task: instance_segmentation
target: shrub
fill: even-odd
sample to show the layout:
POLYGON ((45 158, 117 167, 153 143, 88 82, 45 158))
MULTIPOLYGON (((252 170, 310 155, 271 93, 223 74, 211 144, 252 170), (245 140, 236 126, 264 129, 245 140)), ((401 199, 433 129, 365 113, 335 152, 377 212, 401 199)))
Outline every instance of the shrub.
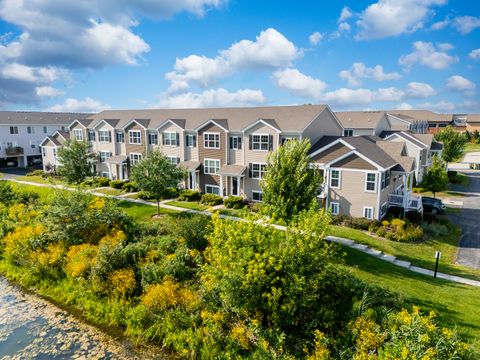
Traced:
POLYGON ((224 200, 224 203, 227 208, 239 209, 243 208, 244 204, 244 200, 242 197, 238 196, 230 196, 224 200))
POLYGON ((250 210, 255 213, 259 213, 262 209, 263 205, 263 203, 257 202, 252 202, 248 204, 250 210))
POLYGON ((27 204, 36 202, 40 197, 40 196, 37 192, 33 191, 28 191, 24 190, 22 191, 16 192, 15 197, 17 202, 20 203, 27 204))
POLYGON ((137 192, 138 190, 136 183, 132 181, 133 182, 124 182, 122 186, 122 189, 127 192, 137 192))
POLYGON ((44 171, 39 169, 40 170, 35 170, 27 173, 26 176, 42 176, 44 173, 44 171))
POLYGON ((332 224, 335 225, 342 225, 350 218, 346 215, 335 215, 331 216, 332 220, 332 224))
POLYGON ((420 187, 413 187, 412 191, 415 193, 421 193, 425 192, 424 188, 420 187))
MULTIPOLYGON (((87 179, 80 184, 87 187, 91 187, 95 185, 96 185, 96 183, 94 179, 92 178, 88 178, 90 179, 87 179)), ((48 174, 43 174, 46 175, 48 174)))
POLYGON ((0 201, 8 205, 9 204, 15 199, 15 193, 10 184, 6 181, 0 180, 0 201))
POLYGON ((191 249, 204 250, 208 244, 206 236, 211 230, 211 219, 207 216, 199 214, 182 214, 171 221, 171 227, 172 235, 185 240, 187 247, 191 249))
POLYGON ((186 190, 182 190, 179 195, 179 200, 182 201, 198 201, 201 199, 201 195, 200 192, 194 190, 184 189, 186 190))
POLYGON ((157 312, 180 305, 190 308, 194 308, 198 303, 199 299, 196 293, 187 288, 181 288, 179 284, 175 282, 169 277, 165 277, 162 283, 149 286, 144 294, 141 298, 141 303, 153 312, 157 312))
POLYGON ((178 189, 173 187, 170 187, 166 189, 166 193, 164 197, 165 199, 169 199, 176 198, 178 195, 178 189))
POLYGON ((417 242, 422 240, 423 236, 423 231, 421 227, 420 226, 416 226, 412 224, 408 224, 403 231, 396 232, 395 235, 395 240, 402 242, 417 242))
POLYGON ((217 205, 222 204, 223 200, 221 196, 213 194, 203 194, 201 198, 201 203, 209 206, 213 206, 217 205))
POLYGON ((109 186, 111 180, 105 177, 99 177, 95 179, 94 184, 99 187, 104 187, 109 186))
POLYGON ((92 267, 95 263, 95 260, 98 253, 98 246, 93 245, 89 244, 83 244, 79 245, 74 245, 70 247, 67 253, 66 259, 66 263, 64 267, 64 271, 69 277, 76 278, 80 277, 86 279, 88 276, 92 267))
POLYGON ((131 295, 136 290, 137 284, 135 276, 135 272, 130 268, 126 268, 117 270, 110 274, 109 279, 110 285, 111 283, 113 293, 118 297, 125 298, 131 295))
POLYGON ((137 195, 139 199, 146 200, 151 200, 153 199, 153 195, 145 191, 139 191, 137 195))
POLYGON ((425 233, 431 237, 435 238, 437 237, 441 237, 446 235, 450 232, 447 226, 442 224, 434 223, 424 223, 421 225, 424 232, 425 233))
POLYGON ((364 218, 350 218, 350 221, 347 221, 346 226, 353 227, 351 228, 362 230, 369 230, 370 225, 376 221, 377 220, 371 220, 364 218))
POLYGON ((122 189, 125 182, 126 181, 120 180, 112 180, 109 182, 109 186, 112 188, 117 189, 122 189))

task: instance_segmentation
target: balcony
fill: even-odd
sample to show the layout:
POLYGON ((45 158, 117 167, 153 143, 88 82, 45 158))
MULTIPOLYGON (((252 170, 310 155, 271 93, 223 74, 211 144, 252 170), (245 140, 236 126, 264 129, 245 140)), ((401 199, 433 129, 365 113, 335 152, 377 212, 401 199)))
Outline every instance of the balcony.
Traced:
POLYGON ((24 153, 24 149, 21 147, 17 146, 15 147, 7 147, 5 150, 7 156, 14 156, 23 155, 24 153))
POLYGON ((410 211, 414 210, 419 212, 423 212, 423 209, 421 197, 415 196, 410 193, 404 194, 389 194, 388 202, 390 207, 400 207, 405 208, 406 211, 410 211))

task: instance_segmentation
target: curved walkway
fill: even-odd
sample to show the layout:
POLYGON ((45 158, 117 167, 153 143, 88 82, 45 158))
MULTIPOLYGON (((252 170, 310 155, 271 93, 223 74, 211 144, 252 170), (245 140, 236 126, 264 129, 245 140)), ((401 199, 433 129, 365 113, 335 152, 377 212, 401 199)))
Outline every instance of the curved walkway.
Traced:
MULTIPOLYGON (((352 240, 333 236, 327 236, 326 240, 344 245, 375 257, 383 261, 389 262, 397 266, 410 270, 410 271, 433 277, 433 271, 431 270, 414 266, 409 262, 397 259, 395 256, 382 253, 381 251, 374 249, 362 244, 359 244, 352 240)), ((480 281, 465 278, 448 274, 437 272, 437 278, 468 285, 480 287, 480 281)), ((158 204, 139 199, 133 199, 120 196, 114 196, 95 192, 94 188, 90 193, 97 196, 110 197, 117 199, 134 203, 139 203, 156 207, 158 204)), ((200 211, 191 209, 187 209, 162 203, 160 203, 160 207, 181 212, 196 213, 210 216, 213 214, 208 211, 200 211)), ((58 185, 36 183, 25 181, 21 181, 14 179, 10 179, 10 181, 28 185, 43 187, 51 187, 65 189, 72 191, 76 189, 58 185)), ((279 230, 285 231, 287 227, 279 225, 269 224, 258 220, 259 224, 266 226, 271 226, 279 230)), ((246 219, 220 214, 219 216, 224 219, 236 221, 247 221, 246 219)))

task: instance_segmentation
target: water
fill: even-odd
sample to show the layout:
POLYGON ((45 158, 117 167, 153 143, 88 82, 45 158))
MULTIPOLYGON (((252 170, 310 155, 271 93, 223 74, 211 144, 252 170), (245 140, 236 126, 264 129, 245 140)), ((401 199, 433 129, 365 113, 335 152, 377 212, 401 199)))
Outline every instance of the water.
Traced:
POLYGON ((61 359, 130 359, 138 357, 126 351, 123 345, 96 329, 80 322, 66 312, 56 307, 44 300, 33 295, 25 293, 0 276, 0 360, 21 359, 36 359, 40 360, 61 359))

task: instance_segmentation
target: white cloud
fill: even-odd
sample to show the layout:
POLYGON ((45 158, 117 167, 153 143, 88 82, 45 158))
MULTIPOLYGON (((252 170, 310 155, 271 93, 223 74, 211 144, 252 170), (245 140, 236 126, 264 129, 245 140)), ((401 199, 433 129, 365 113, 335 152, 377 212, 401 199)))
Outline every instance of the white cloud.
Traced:
POLYGON ((57 97, 65 94, 64 93, 64 92, 58 89, 51 86, 39 86, 41 87, 36 87, 35 91, 37 96, 42 98, 43 97, 57 97))
POLYGON ((313 32, 309 37, 309 41, 311 45, 315 46, 324 38, 324 34, 319 32, 313 32))
POLYGON ((356 36, 356 40, 379 39, 399 35, 403 33, 408 33, 413 32, 422 27, 424 22, 432 13, 431 7, 445 4, 447 0, 380 0, 375 3, 368 6, 361 14, 357 24, 359 31, 356 36))
POLYGON ((480 27, 480 17, 468 16, 461 16, 453 19, 453 25, 461 34, 465 35, 480 27))
POLYGON ((432 96, 436 94, 435 90, 428 84, 427 83, 415 82, 411 82, 407 84, 406 95, 410 98, 427 98, 432 96))
POLYGON ((414 64, 418 63, 436 70, 446 69, 451 64, 458 62, 458 57, 447 54, 446 50, 441 49, 448 49, 448 50, 452 48, 450 44, 442 44, 436 46, 430 42, 415 41, 413 45, 414 49, 412 53, 400 57, 399 64, 403 66, 407 69, 411 68, 414 64))
POLYGON ((470 52, 469 57, 475 60, 480 60, 480 47, 479 49, 475 49, 470 52))
POLYGON ((397 80, 401 78, 401 76, 398 72, 385 73, 381 65, 377 65, 373 67, 366 67, 364 63, 360 62, 355 62, 349 70, 343 70, 339 72, 339 76, 343 79, 347 81, 350 86, 361 86, 361 79, 371 79, 377 81, 397 80))
POLYGON ((351 105, 368 104, 373 101, 373 93, 368 89, 364 89, 360 88, 358 89, 340 88, 333 91, 326 92, 321 98, 323 102, 324 101, 328 103, 343 105, 351 105))
POLYGON ((460 92, 466 92, 468 93, 473 91, 476 87, 475 83, 470 80, 463 77, 459 75, 455 75, 450 77, 449 77, 446 82, 446 87, 451 90, 453 91, 460 92))
POLYGON ((200 93, 188 92, 176 95, 169 95, 162 97, 156 107, 167 108, 195 108, 216 107, 249 106, 259 105, 266 102, 266 99, 261 90, 242 89, 235 92, 229 92, 222 88, 214 89, 206 90, 200 93))
POLYGON ((403 102, 399 104, 395 106, 394 105, 394 109, 399 110, 409 110, 413 109, 413 106, 411 104, 404 102, 403 102))
POLYGON ((303 97, 314 99, 321 97, 322 92, 328 86, 322 81, 311 77, 302 73, 296 69, 283 69, 285 70, 276 71, 272 76, 273 79, 278 87, 285 89, 291 93, 303 97))
POLYGON ((353 16, 353 12, 346 6, 345 5, 342 9, 341 13, 338 20, 338 23, 345 22, 343 21, 347 20, 353 16))
POLYGON ((443 29, 449 25, 450 23, 450 19, 446 18, 444 20, 436 22, 431 25, 431 29, 434 30, 439 30, 443 29))
POLYGON ((302 52, 294 44, 273 28, 262 31, 256 38, 256 41, 246 40, 242 40, 231 45, 229 49, 225 50, 221 50, 219 55, 214 58, 209 58, 204 56, 192 55, 181 59, 177 59, 174 71, 167 73, 165 78, 171 82, 169 90, 171 92, 188 89, 190 81, 204 87, 210 85, 216 81, 241 69, 252 68, 276 68, 288 66, 295 59, 302 56, 302 52))
POLYGON ((441 101, 434 103, 428 102, 420 104, 417 105, 416 108, 426 109, 438 112, 446 112, 444 113, 452 112, 456 109, 456 105, 453 103, 449 101, 445 100, 441 100, 441 101))
POLYGON ((350 24, 346 22, 343 22, 339 24, 338 29, 339 32, 349 32, 351 30, 351 26, 350 24))
POLYGON ((405 96, 405 92, 395 87, 390 87, 388 88, 380 88, 374 92, 373 93, 373 99, 377 101, 398 101, 402 100, 405 96))
POLYGON ((44 111, 57 112, 90 112, 94 113, 102 111, 111 108, 110 106, 99 101, 93 99, 89 97, 87 97, 82 100, 80 100, 73 98, 68 98, 61 104, 57 104, 46 109, 44 111))

